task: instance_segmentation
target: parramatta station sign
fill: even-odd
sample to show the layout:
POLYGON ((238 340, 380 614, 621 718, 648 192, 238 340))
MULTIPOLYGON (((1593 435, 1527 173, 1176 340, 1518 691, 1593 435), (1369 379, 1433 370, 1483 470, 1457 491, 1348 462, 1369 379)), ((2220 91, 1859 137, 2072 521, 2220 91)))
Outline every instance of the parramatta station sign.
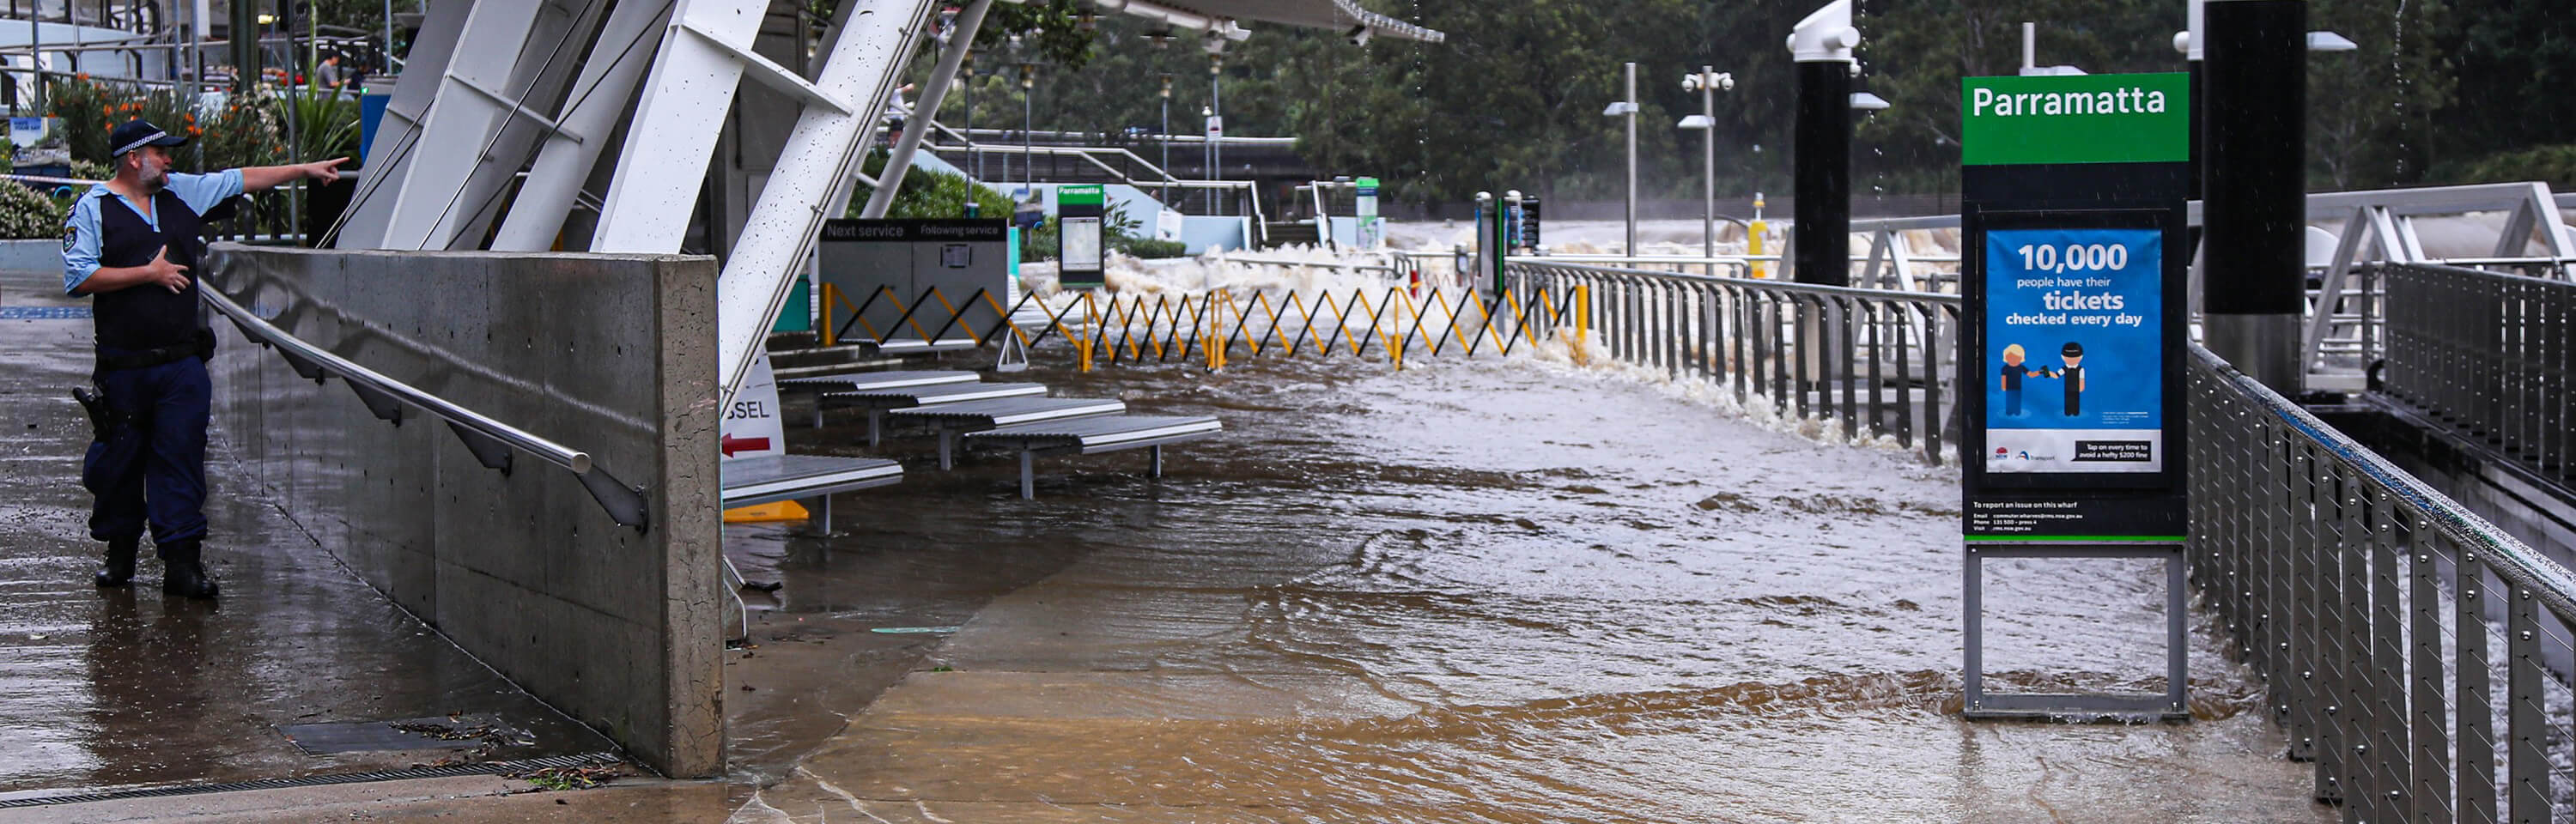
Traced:
POLYGON ((2171 124, 2187 123, 2188 75, 2183 73, 2076 76, 1974 77, 1963 82, 1963 166, 2083 163, 2134 163, 2187 162, 2189 158, 2188 130, 2171 124))

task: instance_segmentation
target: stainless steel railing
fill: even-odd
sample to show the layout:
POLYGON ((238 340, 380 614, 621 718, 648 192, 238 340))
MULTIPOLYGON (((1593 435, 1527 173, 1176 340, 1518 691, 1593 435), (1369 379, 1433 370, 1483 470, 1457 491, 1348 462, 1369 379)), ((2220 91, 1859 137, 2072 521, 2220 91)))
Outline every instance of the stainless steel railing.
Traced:
POLYGON ((2385 289, 2386 362, 2377 390, 2461 439, 2485 445, 2545 477, 2576 481, 2575 447, 2576 400, 2571 400, 2571 379, 2576 379, 2576 282, 2437 265, 2391 265, 2376 268, 2385 289))
POLYGON ((485 467, 507 474, 512 472, 514 449, 570 471, 616 523, 643 531, 649 527, 649 506, 642 489, 626 485, 595 464, 590 454, 548 440, 388 377, 289 334, 208 285, 200 289, 205 304, 234 323, 248 339, 276 350, 300 376, 319 383, 329 377, 339 377, 377 417, 399 426, 404 418, 403 407, 416 408, 442 420, 485 467))
POLYGON ((2290 758, 2314 762, 2316 798, 2346 805, 2346 821, 2486 822, 2567 820, 2567 776, 2555 763, 2566 758, 2569 740, 2563 676, 2571 620, 2576 620, 2576 577, 2196 345, 2188 374, 2192 578, 2233 636, 2232 650, 2268 687, 2265 709, 2290 734, 2290 758))
POLYGON ((1761 398, 1782 412, 1839 423, 1844 438, 1891 436, 1935 465, 1944 462, 1945 431, 1956 426, 1952 355, 1960 318, 1960 298, 1955 295, 1841 287, 1544 262, 1523 258, 1505 262, 1506 287, 1518 292, 1562 293, 1574 285, 1588 286, 1587 312, 1599 350, 1614 358, 1665 371, 1673 379, 1693 378, 1731 387, 1739 405, 1761 398))

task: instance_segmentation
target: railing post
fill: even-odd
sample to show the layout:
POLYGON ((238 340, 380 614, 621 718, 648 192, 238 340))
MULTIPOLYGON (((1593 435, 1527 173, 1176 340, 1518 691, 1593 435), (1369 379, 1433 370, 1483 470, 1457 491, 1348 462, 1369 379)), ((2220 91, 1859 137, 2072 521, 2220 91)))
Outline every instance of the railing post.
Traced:
POLYGON ((2443 634, 2440 617, 2442 599, 2437 565, 2425 530, 2428 525, 2421 513, 2402 509, 2393 514, 2397 549, 2409 571, 2410 616, 2407 684, 2409 688, 2412 747, 2409 760, 2412 774, 2411 802, 2406 813, 2417 824, 2446 824, 2452 820, 2450 739, 2440 678, 2444 665, 2440 640, 2443 634))
POLYGON ((2439 544, 2455 556, 2455 583, 2458 593, 2453 634, 2456 647, 2454 666, 2457 740, 2456 787, 2458 798, 2457 808, 2459 824, 2497 824, 2499 811, 2495 769, 2495 731, 2490 683, 2493 666, 2484 612, 2490 590, 2483 560, 2473 551, 2465 550, 2446 537, 2439 544))
POLYGON ((2511 588, 2506 636, 2508 651, 2508 783, 2511 816, 2515 824, 2543 824, 2553 821, 2551 806, 2551 766, 2547 753, 2548 720, 2543 711, 2543 663, 2538 605, 2528 584, 2517 584, 2511 588))

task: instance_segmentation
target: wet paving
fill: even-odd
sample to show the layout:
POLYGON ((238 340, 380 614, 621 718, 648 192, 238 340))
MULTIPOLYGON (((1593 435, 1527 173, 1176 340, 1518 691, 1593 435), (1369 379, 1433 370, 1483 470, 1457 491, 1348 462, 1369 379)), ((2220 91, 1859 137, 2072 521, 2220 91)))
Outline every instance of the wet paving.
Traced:
MULTIPOLYGON (((0 800, 173 784, 213 783, 608 750, 609 742, 527 696, 363 584, 250 487, 214 469, 207 562, 225 590, 216 604, 162 596, 158 561, 146 559, 133 586, 102 591, 89 582, 102 546, 87 535, 88 494, 77 485, 79 458, 89 439, 88 423, 67 392, 89 372, 90 321, 83 319, 0 320, 0 468, 0 694, 0 800), (278 727, 445 717, 488 719, 492 739, 463 742, 419 738, 412 748, 306 755, 278 727)), ((10 306, 69 306, 53 273, 0 274, 0 294, 10 306)))
MULTIPOLYGON (((1042 357, 1032 379, 1063 395, 1124 397, 1135 412, 1220 415, 1226 437, 1173 449, 1164 480, 1146 478, 1141 452, 1040 460, 1037 501, 1017 500, 1012 461, 988 455, 951 474, 912 460, 905 483, 841 498, 829 540, 777 526, 729 526, 727 550, 750 580, 781 583, 776 593, 749 592, 753 642, 728 663, 737 821, 2325 821, 2333 812, 2308 801, 2310 770, 2280 757, 2286 741, 2258 712, 2251 678, 2218 654, 2215 628, 2195 614, 2190 724, 1965 723, 1958 718, 1960 624, 1957 477, 1895 449, 1817 443, 1625 376, 1524 359, 1419 359, 1397 374, 1382 363, 1240 360, 1220 374, 1177 365, 1070 373, 1042 357)), ((2162 689, 2162 574, 2144 562, 2025 562, 1989 567, 1989 679, 1997 690, 2162 689)), ((858 454, 854 420, 790 431, 794 449, 858 454)), ((928 440, 896 438, 883 453, 919 459, 928 440)))
MULTIPOLYGON (((771 821, 2327 821, 2242 670, 2224 661, 2206 616, 2195 615, 2193 722, 2144 726, 1960 722, 1957 477, 1892 448, 1823 444, 1627 376, 1527 359, 1417 360, 1398 374, 1381 362, 1240 360, 1223 373, 1176 365, 1072 373, 1044 351, 1029 374, 1062 395, 1123 397, 1136 412, 1220 415, 1227 436, 1173 449, 1164 480, 1146 478, 1143 453, 1041 459, 1037 501, 1019 501, 1011 461, 991 455, 939 473, 926 437, 896 437, 883 452, 908 459, 905 483, 842 497, 831 538, 776 525, 727 527, 727 550, 751 581, 752 640, 728 658, 729 786, 631 784, 556 811, 581 819, 771 821)), ((339 568, 279 511, 220 476, 213 561, 228 592, 217 609, 164 601, 154 587, 104 594, 88 586, 83 494, 70 483, 85 424, 62 394, 83 371, 86 321, 0 320, 0 424, 14 432, 0 454, 0 797, 400 767, 455 756, 454 749, 303 755, 275 727, 463 714, 501 718, 567 750, 602 744, 501 681, 339 568)), ((2162 576, 2141 564, 1998 563, 1989 578, 1990 678, 2003 689, 2160 688, 2162 576)), ((545 803, 519 794, 473 800, 386 787, 364 817, 522 820, 545 803)), ((855 419, 788 432, 798 450, 859 454, 855 419)), ((8 304, 51 302, 11 281, 8 304)))

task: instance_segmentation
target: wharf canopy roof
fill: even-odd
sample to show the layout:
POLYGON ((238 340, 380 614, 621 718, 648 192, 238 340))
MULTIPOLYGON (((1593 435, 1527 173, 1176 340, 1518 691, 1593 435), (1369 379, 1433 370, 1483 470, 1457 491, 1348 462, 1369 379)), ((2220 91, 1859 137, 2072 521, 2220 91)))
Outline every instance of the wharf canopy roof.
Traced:
POLYGON ((1103 9, 1124 8, 1128 13, 1145 17, 1158 17, 1157 11, 1167 9, 1211 19, 1227 19, 1339 30, 1364 27, 1374 34, 1430 42, 1445 41, 1444 33, 1362 8, 1357 0, 1138 0, 1122 3, 1113 1, 1098 4, 1103 9))

